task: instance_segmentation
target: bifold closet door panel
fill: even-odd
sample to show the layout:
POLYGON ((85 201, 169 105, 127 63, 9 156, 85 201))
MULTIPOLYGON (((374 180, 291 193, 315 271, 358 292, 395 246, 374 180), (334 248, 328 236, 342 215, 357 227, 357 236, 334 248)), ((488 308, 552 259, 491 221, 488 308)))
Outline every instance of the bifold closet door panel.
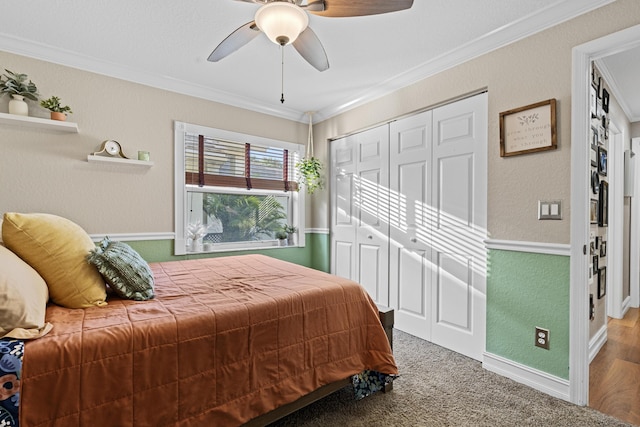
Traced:
POLYGON ((485 240, 487 236, 486 226, 487 170, 487 94, 480 94, 433 110, 433 126, 432 223, 432 317, 432 342, 481 361, 485 345, 486 285, 486 257, 485 240))
POLYGON ((389 217, 388 158, 389 143, 388 126, 384 125, 334 141, 331 148, 332 154, 332 272, 359 282, 365 288, 376 303, 388 306, 389 217))
POLYGON ((392 198, 390 205, 390 306, 395 309, 395 325, 399 329, 424 339, 431 340, 431 270, 432 266, 431 253, 431 226, 433 211, 430 204, 431 196, 431 164, 432 112, 429 111, 390 123, 390 152, 389 156, 390 186, 392 198))
POLYGON ((331 259, 331 273, 353 280, 357 280, 356 267, 356 228, 355 224, 357 220, 356 207, 353 203, 353 197, 355 193, 356 161, 355 147, 351 140, 344 139, 332 141, 331 174, 331 259))

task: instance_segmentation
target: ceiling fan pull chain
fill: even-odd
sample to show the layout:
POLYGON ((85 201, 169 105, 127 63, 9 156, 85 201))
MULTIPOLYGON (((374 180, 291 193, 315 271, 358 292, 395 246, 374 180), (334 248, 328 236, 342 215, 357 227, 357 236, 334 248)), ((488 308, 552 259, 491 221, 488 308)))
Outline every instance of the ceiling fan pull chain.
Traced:
POLYGON ((280 98, 281 103, 284 103, 285 99, 284 98, 284 46, 282 45, 280 46, 281 52, 282 61, 281 64, 281 100, 280 98))

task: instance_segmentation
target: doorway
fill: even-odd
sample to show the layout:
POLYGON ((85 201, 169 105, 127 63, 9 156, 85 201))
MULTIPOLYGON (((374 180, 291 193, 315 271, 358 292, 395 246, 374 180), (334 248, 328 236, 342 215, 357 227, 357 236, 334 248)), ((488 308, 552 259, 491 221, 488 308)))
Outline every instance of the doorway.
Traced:
POLYGON ((638 25, 573 48, 572 87, 572 117, 571 140, 572 176, 571 193, 572 210, 575 214, 571 218, 571 266, 570 301, 570 400, 574 403, 582 405, 588 404, 589 388, 589 318, 585 313, 589 313, 589 290, 584 284, 588 282, 589 254, 589 213, 590 164, 588 146, 584 141, 589 141, 589 96, 591 63, 601 58, 640 46, 640 25, 638 25))

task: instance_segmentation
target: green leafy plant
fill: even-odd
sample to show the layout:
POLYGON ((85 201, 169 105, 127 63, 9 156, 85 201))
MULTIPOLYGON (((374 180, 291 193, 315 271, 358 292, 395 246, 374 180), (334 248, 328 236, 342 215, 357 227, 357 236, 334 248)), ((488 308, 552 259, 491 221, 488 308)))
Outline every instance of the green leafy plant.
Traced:
POLYGON ((67 113, 72 113, 71 109, 68 105, 66 106, 61 106, 60 102, 60 98, 56 96, 53 96, 49 98, 40 102, 40 104, 43 108, 47 109, 52 112, 67 113))
POLYGON ((298 231, 297 227, 296 227, 292 225, 284 225, 283 228, 284 233, 288 235, 295 233, 298 231))
POLYGON ((15 73, 5 68, 5 74, 0 75, 0 94, 19 95, 31 100, 37 101, 39 96, 36 85, 30 80, 27 83, 27 75, 25 74, 15 73))
POLYGON ((284 230, 279 230, 281 231, 277 231, 275 234, 276 239, 280 240, 284 240, 287 239, 288 235, 287 234, 284 230))
POLYGON ((308 157, 310 158, 305 158, 296 163, 296 167, 301 176, 301 180, 300 184, 306 187, 307 193, 312 194, 318 189, 324 188, 322 180, 321 171, 323 167, 321 161, 314 157, 308 157))

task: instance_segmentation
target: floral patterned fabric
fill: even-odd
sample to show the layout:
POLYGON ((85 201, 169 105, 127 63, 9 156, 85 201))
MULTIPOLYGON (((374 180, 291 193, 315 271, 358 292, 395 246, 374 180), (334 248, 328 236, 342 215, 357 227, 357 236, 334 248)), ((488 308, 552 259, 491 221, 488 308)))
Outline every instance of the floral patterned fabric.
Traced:
POLYGON ((352 376, 352 382, 356 400, 361 399, 381 390, 388 384, 392 382, 398 376, 385 374, 376 371, 366 370, 359 374, 352 376))
POLYGON ((20 382, 22 366, 22 359, 24 352, 24 342, 21 340, 4 338, 6 339, 0 339, 0 427, 13 427, 19 425, 18 414, 20 395, 20 382))

